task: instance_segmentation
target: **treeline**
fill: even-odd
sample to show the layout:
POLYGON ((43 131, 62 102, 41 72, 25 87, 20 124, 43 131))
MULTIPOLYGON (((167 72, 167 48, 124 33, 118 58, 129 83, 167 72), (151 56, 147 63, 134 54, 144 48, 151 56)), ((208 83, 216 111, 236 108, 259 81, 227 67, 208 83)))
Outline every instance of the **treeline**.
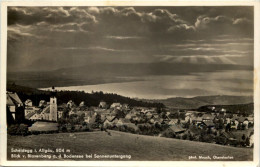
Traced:
MULTIPOLYGON (((101 91, 99 92, 86 93, 83 91, 57 91, 56 96, 58 101, 58 105, 65 103, 66 103, 70 100, 74 101, 75 104, 78 105, 83 101, 84 101, 86 106, 98 106, 98 105, 100 101, 104 101, 109 105, 115 102, 117 102, 123 104, 127 104, 131 106, 149 107, 164 108, 164 104, 160 103, 151 103, 137 100, 126 97, 119 95, 110 93, 108 94, 101 91)), ((45 100, 48 102, 50 98, 50 91, 44 91, 17 85, 13 84, 7 84, 7 91, 14 92, 16 92, 19 96, 23 102, 28 99, 32 100, 32 101, 34 105, 38 105, 40 101, 41 100, 45 100)))

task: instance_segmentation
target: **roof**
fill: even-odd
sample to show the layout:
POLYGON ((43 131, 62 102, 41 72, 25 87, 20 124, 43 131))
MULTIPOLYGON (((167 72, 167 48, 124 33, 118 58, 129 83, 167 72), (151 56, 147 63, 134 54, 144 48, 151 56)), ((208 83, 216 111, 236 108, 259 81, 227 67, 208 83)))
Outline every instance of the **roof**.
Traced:
POLYGON ((120 106, 122 105, 119 103, 113 103, 112 102, 111 107, 115 107, 120 106))
POLYGON ((191 119, 195 121, 200 122, 202 121, 202 117, 191 117, 191 119))
POLYGON ((176 133, 180 132, 184 132, 186 130, 184 129, 179 125, 173 125, 169 127, 169 129, 176 133))
POLYGON ((238 120, 239 122, 243 122, 248 118, 244 117, 239 117, 238 120))
POLYGON ((174 119, 170 120, 171 121, 167 124, 177 124, 178 123, 178 119, 174 119))
POLYGON ((202 117, 202 119, 213 120, 214 118, 214 116, 210 114, 204 114, 202 117))
POLYGON ((29 119, 35 114, 37 113, 35 111, 33 112, 28 113, 25 117, 27 119, 29 119))
POLYGON ((223 132, 221 135, 225 136, 227 138, 231 138, 235 139, 236 138, 234 134, 231 132, 223 132))
POLYGON ((19 105, 23 105, 23 104, 18 95, 16 94, 18 93, 15 93, 7 92, 7 104, 8 106, 19 105))
POLYGON ((107 116, 106 119, 111 122, 117 117, 114 116, 107 116))
POLYGON ((207 127, 211 127, 216 125, 212 122, 214 121, 203 121, 203 122, 207 127))
POLYGON ((42 112, 45 113, 50 113, 50 105, 49 105, 45 107, 42 112))
POLYGON ((134 125, 136 124, 131 123, 127 123, 126 126, 129 127, 133 128, 134 130, 138 130, 139 129, 138 126, 134 125))
POLYGON ((130 120, 124 118, 120 118, 119 121, 121 121, 123 123, 131 123, 130 120))

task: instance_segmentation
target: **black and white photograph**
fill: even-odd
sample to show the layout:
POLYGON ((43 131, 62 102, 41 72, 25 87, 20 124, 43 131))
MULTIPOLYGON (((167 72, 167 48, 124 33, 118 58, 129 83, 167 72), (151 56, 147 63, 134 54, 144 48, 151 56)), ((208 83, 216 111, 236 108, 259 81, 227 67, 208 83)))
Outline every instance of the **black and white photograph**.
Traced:
POLYGON ((62 5, 10 5, 6 5, 6 56, 6 61, 5 82, 1 81, 6 87, 4 93, 6 128, 6 161, 14 162, 41 161, 249 161, 254 162, 254 150, 257 140, 255 136, 256 121, 255 116, 259 109, 255 107, 254 94, 258 81, 254 75, 255 53, 255 5, 225 5, 221 6, 189 5, 179 6, 171 5, 122 5, 90 6, 62 5))

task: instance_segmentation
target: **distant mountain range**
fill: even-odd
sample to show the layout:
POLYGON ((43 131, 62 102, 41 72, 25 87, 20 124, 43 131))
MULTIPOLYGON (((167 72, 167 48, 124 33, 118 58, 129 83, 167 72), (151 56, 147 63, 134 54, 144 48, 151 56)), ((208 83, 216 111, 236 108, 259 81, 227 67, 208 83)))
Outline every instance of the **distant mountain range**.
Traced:
POLYGON ((10 82, 14 82, 18 85, 28 86, 34 88, 43 88, 50 87, 54 85, 58 87, 70 86, 87 85, 101 84, 108 83, 117 83, 133 81, 137 81, 139 76, 176 75, 186 75, 197 72, 212 72, 224 70, 253 70, 252 66, 237 65, 223 64, 202 64, 168 63, 140 63, 136 64, 126 63, 124 64, 113 63, 109 64, 89 64, 84 66, 78 67, 71 67, 65 68, 49 71, 36 71, 18 72, 20 71, 12 72, 8 71, 7 76, 7 80, 10 82))
POLYGON ((253 97, 251 96, 229 96, 225 95, 221 96, 222 95, 218 95, 216 96, 200 96, 189 98, 175 97, 177 98, 171 98, 160 100, 147 100, 145 101, 152 102, 158 102, 162 103, 166 106, 171 108, 186 109, 196 109, 202 106, 209 105, 227 105, 244 104, 253 103, 253 97))

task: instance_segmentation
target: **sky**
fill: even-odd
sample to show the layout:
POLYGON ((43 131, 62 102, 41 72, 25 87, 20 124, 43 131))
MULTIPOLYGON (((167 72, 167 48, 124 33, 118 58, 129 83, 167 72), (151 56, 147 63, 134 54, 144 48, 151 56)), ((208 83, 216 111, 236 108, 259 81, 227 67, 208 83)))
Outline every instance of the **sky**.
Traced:
MULTIPOLYGON (((102 83, 94 87, 87 87, 87 89, 101 89, 135 97, 151 98, 156 97, 210 95, 208 94, 253 95, 253 72, 254 22, 253 7, 172 7, 144 7, 95 7, 8 7, 8 38, 7 57, 8 71, 49 71, 64 68, 86 66, 96 64, 153 64, 153 69, 144 68, 143 70, 161 71, 160 66, 155 65, 166 63, 167 67, 181 64, 189 70, 182 73, 175 69, 169 73, 164 71, 154 77, 154 73, 136 77, 139 81, 122 83, 115 86, 102 83)), ((134 77, 130 73, 120 77, 134 77)), ((95 74, 95 71, 89 72, 95 74)))

